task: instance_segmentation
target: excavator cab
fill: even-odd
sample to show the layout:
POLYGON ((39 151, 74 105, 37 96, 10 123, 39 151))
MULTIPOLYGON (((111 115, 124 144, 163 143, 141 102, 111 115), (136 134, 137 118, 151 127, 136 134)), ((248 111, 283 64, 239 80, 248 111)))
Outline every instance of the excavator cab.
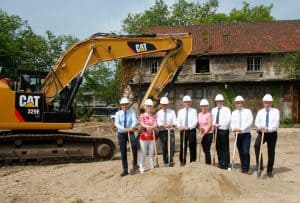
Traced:
POLYGON ((42 88, 44 84, 46 76, 50 73, 46 72, 40 71, 32 71, 18 70, 19 80, 16 95, 16 108, 24 119, 25 121, 38 122, 54 123, 75 122, 75 116, 72 109, 66 110, 62 110, 62 107, 67 97, 67 89, 61 92, 60 96, 55 103, 58 106, 52 105, 46 106, 45 101, 45 96, 42 92, 42 88))

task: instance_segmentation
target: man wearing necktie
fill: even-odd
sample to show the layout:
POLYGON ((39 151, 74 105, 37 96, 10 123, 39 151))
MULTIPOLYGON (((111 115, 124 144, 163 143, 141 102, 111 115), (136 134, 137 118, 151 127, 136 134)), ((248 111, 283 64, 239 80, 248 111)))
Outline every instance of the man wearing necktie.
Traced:
POLYGON ((160 100, 160 108, 161 108, 156 114, 157 122, 159 133, 158 135, 162 145, 161 146, 162 148, 164 165, 167 166, 174 166, 174 160, 173 160, 175 148, 175 142, 174 129, 173 129, 176 125, 176 116, 175 111, 171 109, 168 107, 169 103, 169 101, 167 97, 162 97, 160 100), (169 164, 168 139, 168 129, 170 129, 170 162, 169 164))
POLYGON ((129 100, 126 98, 122 98, 120 101, 121 110, 116 113, 115 122, 115 126, 117 127, 118 133, 118 137, 121 155, 122 163, 122 171, 120 175, 124 176, 128 174, 127 150, 127 142, 129 142, 128 137, 128 133, 130 133, 130 137, 131 141, 134 161, 135 168, 137 168, 137 144, 136 139, 134 133, 134 129, 137 123, 137 120, 135 112, 131 109, 129 109, 129 100))
MULTIPOLYGON (((279 110, 275 108, 272 107, 273 99, 271 95, 270 94, 266 94, 263 98, 263 104, 264 108, 258 111, 255 121, 255 127, 256 125, 258 131, 258 135, 255 142, 254 149, 255 147, 256 161, 258 167, 258 165, 259 153, 261 145, 262 132, 264 132, 264 138, 263 143, 267 142, 268 153, 268 157, 267 172, 268 177, 273 177, 273 168, 275 157, 275 148, 277 140, 277 130, 279 126, 280 116, 279 110)), ((263 169, 263 160, 261 157, 261 172, 263 169)))
POLYGON ((234 101, 235 101, 236 111, 235 109, 232 113, 231 120, 231 124, 230 125, 233 132, 238 133, 237 144, 237 146, 241 163, 241 172, 244 173, 248 174, 250 166, 250 153, 251 134, 251 130, 253 122, 253 118, 252 113, 250 109, 244 108, 244 100, 242 96, 237 96, 234 101))
POLYGON ((216 147, 218 158, 218 164, 219 168, 226 170, 228 169, 229 164, 230 160, 229 147, 229 130, 231 118, 231 112, 229 108, 224 106, 224 99, 223 95, 219 94, 215 96, 215 101, 217 106, 216 107, 212 109, 213 125, 215 129, 214 132, 218 131, 217 132, 216 143, 216 147))
POLYGON ((191 97, 187 95, 183 97, 183 104, 184 108, 183 108, 178 111, 177 124, 178 129, 179 127, 180 133, 180 152, 179 157, 181 165, 183 167, 186 163, 187 143, 189 144, 190 156, 190 162, 192 162, 196 161, 196 143, 197 145, 196 138, 197 114, 197 110, 193 108, 191 108, 191 97))

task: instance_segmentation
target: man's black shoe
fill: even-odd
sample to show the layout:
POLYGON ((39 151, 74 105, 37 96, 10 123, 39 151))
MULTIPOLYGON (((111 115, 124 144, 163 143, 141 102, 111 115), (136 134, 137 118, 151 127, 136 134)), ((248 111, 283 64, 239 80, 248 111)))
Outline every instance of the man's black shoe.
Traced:
POLYGON ((267 172, 267 176, 270 178, 273 178, 273 173, 271 172, 267 172))
POLYGON ((128 175, 128 172, 129 171, 125 170, 121 172, 120 176, 122 177, 128 175))

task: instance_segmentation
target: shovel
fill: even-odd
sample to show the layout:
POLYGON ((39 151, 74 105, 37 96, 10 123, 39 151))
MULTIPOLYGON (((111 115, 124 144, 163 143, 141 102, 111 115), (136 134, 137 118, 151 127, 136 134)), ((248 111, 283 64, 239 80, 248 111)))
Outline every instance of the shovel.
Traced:
POLYGON ((263 145, 264 135, 264 131, 262 131, 261 141, 260 145, 259 158, 258 162, 257 175, 258 179, 261 175, 261 166, 262 152, 263 145))
POLYGON ((216 141, 218 130, 219 129, 215 128, 215 132, 213 136, 213 140, 214 144, 212 145, 214 145, 213 150, 213 165, 215 165, 215 160, 216 146, 216 141))
POLYGON ((128 134, 128 140, 130 149, 130 153, 132 162, 132 169, 130 169, 130 174, 133 175, 135 174, 135 167, 133 155, 132 145, 129 131, 128 134))
POLYGON ((155 132, 153 129, 154 143, 155 157, 156 161, 155 159, 155 163, 154 168, 158 168, 159 167, 158 160, 158 155, 157 150, 156 139, 155 132))
POLYGON ((232 157, 231 170, 232 172, 234 169, 234 164, 235 154, 237 142, 238 134, 239 133, 235 132, 235 139, 233 153, 232 157))
POLYGON ((199 164, 200 162, 201 152, 201 148, 202 138, 201 127, 199 130, 200 141, 199 144, 199 164))
POLYGON ((186 137, 185 133, 186 133, 184 129, 183 134, 183 161, 184 165, 186 161, 185 146, 185 135, 186 137))
POLYGON ((168 128, 168 161, 170 168, 171 166, 171 154, 170 149, 171 151, 170 147, 171 149, 170 143, 171 145, 170 136, 170 130, 172 130, 168 128))

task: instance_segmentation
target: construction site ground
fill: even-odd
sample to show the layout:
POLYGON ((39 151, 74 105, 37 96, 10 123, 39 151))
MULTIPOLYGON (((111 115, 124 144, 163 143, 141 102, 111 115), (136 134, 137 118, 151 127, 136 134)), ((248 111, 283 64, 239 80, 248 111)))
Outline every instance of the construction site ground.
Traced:
MULTIPOLYGON (((257 135, 255 131, 252 132, 251 153, 251 170, 249 175, 241 173, 239 169, 239 157, 236 153, 236 171, 228 171, 204 164, 203 151, 200 162, 189 164, 183 167, 179 166, 178 152, 175 153, 175 167, 164 167, 162 161, 162 155, 159 155, 159 167, 141 174, 131 175, 120 177, 121 167, 120 152, 116 152, 114 160, 101 162, 59 164, 51 165, 24 165, 0 166, 0 202, 100 202, 215 202, 300 202, 300 128, 280 128, 276 149, 276 155, 274 169, 274 178, 266 177, 266 169, 259 180, 253 173, 255 166, 253 143, 257 135)), ((74 131, 85 132, 94 135, 102 135, 111 137, 117 143, 115 131, 111 122, 89 122, 75 124, 74 131)), ((232 155, 234 138, 231 133, 230 138, 230 150, 232 155)), ((266 144, 263 150, 266 165, 266 144)), ((146 158, 146 167, 148 167, 148 158, 146 158)), ((128 153, 128 159, 130 164, 130 157, 128 153)), ((176 144, 180 143, 177 138, 176 144)))

